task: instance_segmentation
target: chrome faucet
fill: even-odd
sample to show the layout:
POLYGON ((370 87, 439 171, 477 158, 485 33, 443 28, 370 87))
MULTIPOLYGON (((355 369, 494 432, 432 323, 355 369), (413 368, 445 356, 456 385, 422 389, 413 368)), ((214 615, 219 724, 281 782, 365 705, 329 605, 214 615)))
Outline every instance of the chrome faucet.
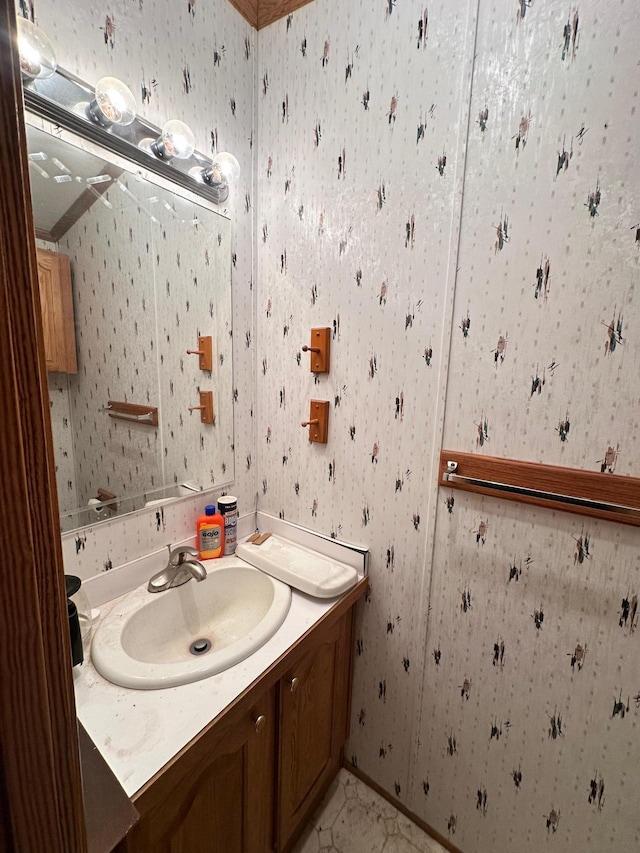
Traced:
POLYGON ((159 592, 185 584, 193 577, 198 583, 207 577, 207 571, 200 561, 196 559, 199 552, 192 547, 182 546, 172 550, 168 544, 169 556, 168 565, 149 580, 147 590, 152 593, 159 592))

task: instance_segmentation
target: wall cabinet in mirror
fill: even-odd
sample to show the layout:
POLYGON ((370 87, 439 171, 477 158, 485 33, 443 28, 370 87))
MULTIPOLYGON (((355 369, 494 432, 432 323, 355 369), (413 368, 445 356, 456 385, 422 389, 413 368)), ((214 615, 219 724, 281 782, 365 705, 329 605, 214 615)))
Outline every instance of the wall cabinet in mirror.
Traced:
POLYGON ((70 265, 69 257, 63 254, 38 248, 37 253, 37 261, 45 347, 46 364, 48 372, 57 372, 73 374, 77 373, 76 345, 70 265))

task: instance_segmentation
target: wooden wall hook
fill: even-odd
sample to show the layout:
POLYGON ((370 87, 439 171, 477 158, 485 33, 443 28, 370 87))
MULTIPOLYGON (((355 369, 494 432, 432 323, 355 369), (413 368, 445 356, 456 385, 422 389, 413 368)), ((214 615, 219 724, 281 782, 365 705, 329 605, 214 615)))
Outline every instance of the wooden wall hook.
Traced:
POLYGON ((328 373, 330 368, 330 341, 331 329, 328 327, 311 329, 311 344, 302 346, 302 352, 310 352, 310 371, 316 373, 328 373))
POLYGON ((212 336, 199 336, 198 341, 198 350, 187 349, 187 354, 195 354, 199 356, 199 369, 210 372, 212 371, 213 363, 213 359, 212 336))
POLYGON ((308 427, 309 431, 309 441, 327 444, 328 435, 329 401, 325 401, 311 400, 309 419, 301 422, 301 427, 308 427))
POLYGON ((200 397, 200 405, 187 407, 190 412, 200 410, 202 423, 211 424, 215 424, 215 416, 213 408, 213 391, 201 391, 199 395, 200 397))

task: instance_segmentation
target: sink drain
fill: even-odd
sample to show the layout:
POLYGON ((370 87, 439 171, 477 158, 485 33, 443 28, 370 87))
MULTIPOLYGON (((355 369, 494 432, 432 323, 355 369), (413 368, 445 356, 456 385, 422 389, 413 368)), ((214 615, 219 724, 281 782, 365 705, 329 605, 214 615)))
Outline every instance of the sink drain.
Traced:
POLYGON ((212 645, 210 640, 204 638, 193 641, 190 646, 190 652, 194 655, 201 655, 209 651, 212 645))

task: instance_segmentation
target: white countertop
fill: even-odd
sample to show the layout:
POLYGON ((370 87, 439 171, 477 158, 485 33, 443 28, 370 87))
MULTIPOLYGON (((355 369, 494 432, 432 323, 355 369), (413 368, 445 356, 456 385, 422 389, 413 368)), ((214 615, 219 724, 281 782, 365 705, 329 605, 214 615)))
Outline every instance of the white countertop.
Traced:
MULTIPOLYGON (((340 599, 317 599, 293 590, 290 610, 282 626, 268 642, 249 657, 226 671, 196 682, 168 689, 136 690, 119 687, 105 680, 94 668, 88 654, 83 665, 74 668, 74 683, 78 717, 128 795, 132 796, 180 750, 277 660, 340 599)), ((218 561, 219 565, 243 563, 238 557, 225 557, 218 561)), ((119 598, 100 606, 102 619, 119 598)))

